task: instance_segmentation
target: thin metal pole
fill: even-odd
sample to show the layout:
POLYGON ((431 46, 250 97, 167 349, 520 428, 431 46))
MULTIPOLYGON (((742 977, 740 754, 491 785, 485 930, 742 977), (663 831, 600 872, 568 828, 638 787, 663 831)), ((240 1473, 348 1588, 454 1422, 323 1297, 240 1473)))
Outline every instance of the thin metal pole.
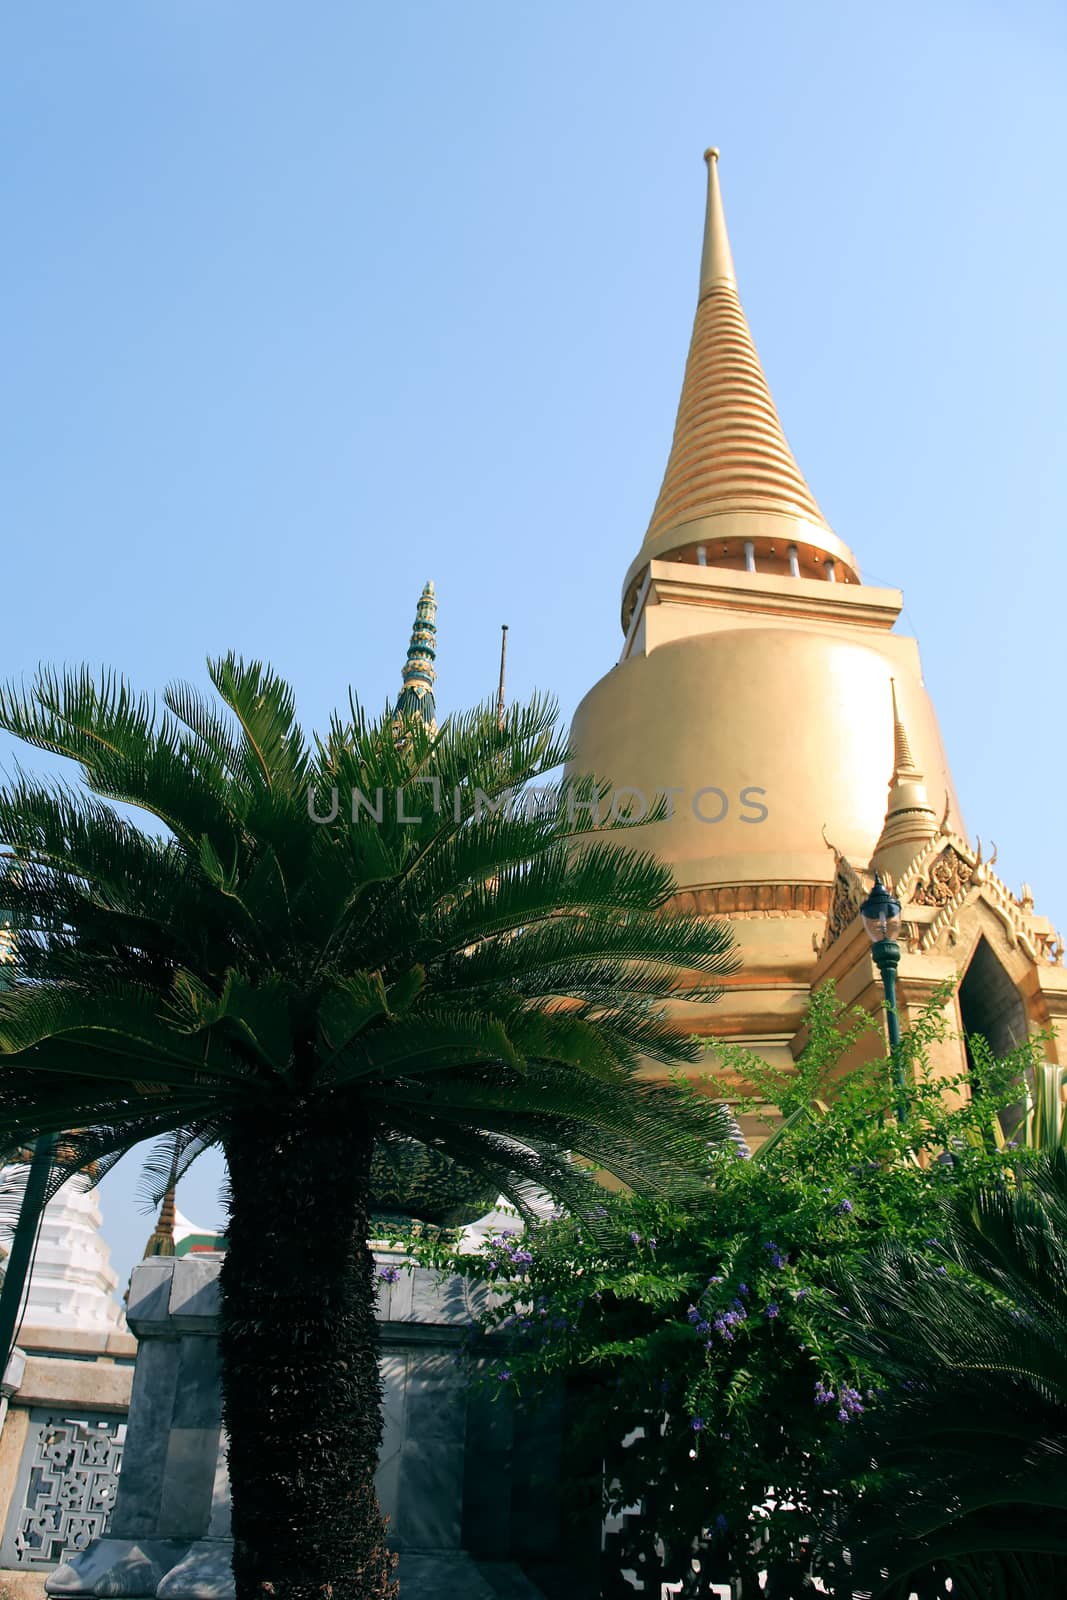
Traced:
POLYGON ((498 726, 502 729, 504 725, 505 715, 505 672, 508 625, 504 624, 502 630, 497 708, 498 726))
POLYGON ((13 1237, 0 1296, 0 1379, 5 1371, 14 1343, 35 1240, 45 1204, 45 1196, 58 1142, 57 1134, 38 1138, 35 1144, 25 1191, 13 1237))

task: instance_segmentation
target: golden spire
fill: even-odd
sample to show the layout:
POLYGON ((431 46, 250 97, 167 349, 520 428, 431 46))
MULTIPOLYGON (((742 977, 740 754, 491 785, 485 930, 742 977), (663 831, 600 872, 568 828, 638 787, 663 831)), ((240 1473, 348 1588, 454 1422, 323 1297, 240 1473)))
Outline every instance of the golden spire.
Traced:
POLYGON ((895 680, 891 680, 891 688, 894 731, 894 761, 884 825, 871 860, 871 869, 898 881, 924 844, 939 832, 936 813, 929 802, 923 774, 915 762, 897 700, 895 680))
POLYGON ((176 1216, 176 1205, 175 1200, 176 1182, 172 1179, 165 1192, 156 1226, 145 1247, 144 1260, 157 1256, 174 1256, 176 1252, 175 1232, 176 1216))
POLYGON ((708 190, 698 303, 671 450, 662 486, 640 554, 628 573, 623 595, 629 596, 649 560, 675 556, 696 561, 696 549, 705 550, 700 564, 739 566, 746 541, 755 545, 758 571, 788 571, 787 549, 797 546, 800 575, 823 578, 827 556, 835 562, 834 576, 843 581, 857 581, 856 559, 829 528, 790 450, 740 302, 718 176, 718 150, 706 151, 708 190))
POLYGON ((737 282, 718 179, 718 162, 720 151, 716 148, 709 148, 704 154, 708 177, 708 189, 701 268, 699 300, 719 284, 732 285, 736 291, 737 282))

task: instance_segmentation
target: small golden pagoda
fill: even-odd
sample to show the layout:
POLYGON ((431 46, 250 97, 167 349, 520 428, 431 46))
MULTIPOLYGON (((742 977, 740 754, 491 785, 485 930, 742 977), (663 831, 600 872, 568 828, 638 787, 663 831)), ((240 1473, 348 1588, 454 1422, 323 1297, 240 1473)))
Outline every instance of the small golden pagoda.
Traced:
MULTIPOLYGON (((984 1032, 998 1049, 1029 1027, 1057 1022, 1067 1014, 1067 982, 1060 939, 1047 921, 1035 915, 1029 890, 1016 897, 994 874, 964 830, 933 706, 925 690, 916 640, 893 630, 904 605, 899 591, 864 584, 854 554, 830 528, 790 449, 742 308, 720 193, 717 150, 707 151, 707 205, 697 308, 670 456, 648 530, 623 582, 620 661, 586 694, 573 719, 573 773, 594 773, 612 786, 631 813, 667 793, 670 817, 630 836, 672 865, 681 906, 730 921, 743 963, 714 1007, 680 1004, 680 1021, 698 1033, 746 1045, 785 1067, 794 1057, 811 988, 832 976, 844 999, 876 1010, 883 993, 857 911, 877 869, 895 885, 905 913, 898 996, 903 1020, 949 975, 959 976, 954 1023, 984 1032)), ((945 1045, 945 1069, 963 1063, 963 1045, 945 1045)))

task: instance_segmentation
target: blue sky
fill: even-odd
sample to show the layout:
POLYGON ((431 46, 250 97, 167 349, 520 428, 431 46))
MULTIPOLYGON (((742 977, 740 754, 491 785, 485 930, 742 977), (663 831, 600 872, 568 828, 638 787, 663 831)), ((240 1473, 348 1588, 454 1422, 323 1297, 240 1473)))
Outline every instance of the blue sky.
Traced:
MULTIPOLYGON (((715 142, 745 307, 794 450, 825 512, 871 579, 903 587, 970 830, 998 843, 1004 877, 1033 883, 1039 910, 1067 924, 1060 668, 1067 515, 1064 142, 1067 17, 1058 5, 665 4, 602 3, 284 4, 245 0, 58 0, 9 10, 2 53, 4 382, 0 388, 5 571, 4 672, 19 675, 41 660, 111 662, 148 689, 201 674, 205 655, 228 648, 268 657, 294 680, 308 725, 321 725, 351 683, 373 708, 395 693, 415 602, 427 576, 440 591, 439 706, 464 706, 493 690, 500 622, 509 622, 510 692, 553 688, 567 713, 617 656, 619 585, 644 531, 666 458, 695 298, 706 144, 715 142)), ((131 1204, 137 1171, 120 1169, 102 1188, 107 1234, 124 1278, 151 1225, 131 1204)), ((206 1163, 181 1192, 180 1207, 204 1223, 218 1216, 219 1167, 206 1163)))

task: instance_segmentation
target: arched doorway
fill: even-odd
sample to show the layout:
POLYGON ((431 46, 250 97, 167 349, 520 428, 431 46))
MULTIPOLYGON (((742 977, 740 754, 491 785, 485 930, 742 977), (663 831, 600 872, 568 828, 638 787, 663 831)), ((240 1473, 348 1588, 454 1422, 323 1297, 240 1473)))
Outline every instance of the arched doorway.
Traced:
MULTIPOLYGON (((979 1073, 970 1042, 970 1035, 979 1034, 986 1040, 994 1056, 1000 1059, 1027 1039, 1028 1029, 1025 1007, 1015 985, 984 935, 980 939, 961 982, 958 994, 960 1014, 965 1037, 968 1066, 975 1089, 980 1087, 979 1073)), ((1014 1129, 1023 1114, 1022 1102, 1006 1109, 1000 1116, 1006 1131, 1014 1129)))

